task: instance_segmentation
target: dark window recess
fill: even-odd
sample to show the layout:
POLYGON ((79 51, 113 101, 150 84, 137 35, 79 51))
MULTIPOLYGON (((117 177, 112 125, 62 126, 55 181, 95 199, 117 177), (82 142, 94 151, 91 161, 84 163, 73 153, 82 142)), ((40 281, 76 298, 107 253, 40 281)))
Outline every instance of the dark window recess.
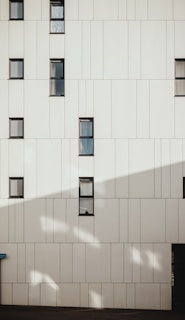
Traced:
POLYGON ((61 60, 50 60, 50 95, 53 96, 64 96, 64 59, 59 59, 61 60))
POLYGON ((175 59, 175 96, 185 96, 185 59, 175 59))
POLYGON ((87 178, 83 177, 85 178, 79 178, 79 215, 94 215, 94 180, 91 176, 91 178, 87 178))
POLYGON ((22 177, 10 177, 9 180, 9 197, 12 198, 24 198, 24 178, 22 177))
POLYGON ((24 77, 24 60, 22 59, 10 59, 9 62, 9 75, 10 79, 23 79, 24 77))
POLYGON ((185 198, 185 177, 183 177, 183 198, 185 198))
POLYGON ((10 0, 9 3, 9 19, 12 20, 22 20, 24 19, 23 8, 23 1, 21 0, 10 0))
POLYGON ((79 121, 79 155, 94 155, 94 137, 93 118, 80 118, 79 121))
POLYGON ((18 139, 20 138, 24 138, 24 119, 22 118, 10 118, 9 121, 9 137, 12 138, 18 139))
POLYGON ((50 33, 64 33, 64 0, 60 0, 62 1, 50 1, 50 33))

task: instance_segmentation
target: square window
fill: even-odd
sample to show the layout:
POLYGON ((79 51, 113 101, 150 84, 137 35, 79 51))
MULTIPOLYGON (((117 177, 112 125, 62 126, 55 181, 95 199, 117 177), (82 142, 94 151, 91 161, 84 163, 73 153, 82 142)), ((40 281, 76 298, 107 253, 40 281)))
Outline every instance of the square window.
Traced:
POLYGON ((9 121, 9 137, 12 138, 24 138, 24 119, 22 118, 10 118, 9 121))
POLYGON ((10 79, 23 79, 24 77, 24 66, 23 59, 10 59, 10 79))
POLYGON ((79 121, 79 155, 85 155, 90 156, 94 155, 94 136, 93 138, 94 133, 93 122, 93 118, 80 118, 79 121))
POLYGON ((64 96, 64 59, 60 59, 62 60, 50 60, 50 95, 53 96, 64 96))
POLYGON ((94 215, 94 179, 92 178, 79 178, 79 215, 94 215))
POLYGON ((9 16, 10 20, 23 20, 23 1, 21 0, 10 0, 9 3, 9 16))
POLYGON ((185 59, 175 59, 175 95, 178 96, 185 96, 185 59))
POLYGON ((9 180, 9 197, 12 198, 24 198, 24 178, 20 177, 10 177, 9 180))
POLYGON ((64 33, 64 0, 59 1, 55 0, 57 1, 50 1, 50 32, 53 33, 64 33))

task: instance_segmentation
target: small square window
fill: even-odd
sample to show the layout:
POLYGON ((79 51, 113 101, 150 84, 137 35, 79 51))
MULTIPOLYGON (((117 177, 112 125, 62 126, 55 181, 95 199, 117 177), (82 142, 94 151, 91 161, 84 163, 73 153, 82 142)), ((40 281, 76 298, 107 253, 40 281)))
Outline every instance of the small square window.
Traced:
POLYGON ((24 138, 24 119, 22 118, 10 118, 9 121, 9 137, 12 138, 24 138))
POLYGON ((10 20, 23 20, 23 1, 21 0, 10 0, 9 3, 9 16, 10 20))
POLYGON ((64 33, 64 0, 60 1, 56 1, 58 0, 54 1, 50 1, 50 32, 53 33, 64 33))
POLYGON ((24 63, 23 59, 10 59, 10 79, 23 79, 24 77, 24 63))
POLYGON ((178 96, 185 96, 185 59, 175 59, 175 95, 178 96))
POLYGON ((24 198, 24 178, 20 177, 10 177, 9 180, 9 197, 12 198, 24 198))
POLYGON ((59 59, 61 60, 50 60, 50 95, 53 96, 64 96, 64 59, 59 59))
POLYGON ((80 118, 79 121, 79 155, 84 155, 90 156, 94 155, 94 143, 93 130, 94 132, 93 123, 93 118, 80 118))
POLYGON ((94 215, 94 179, 92 178, 87 178, 83 177, 85 178, 79 178, 79 215, 94 215))

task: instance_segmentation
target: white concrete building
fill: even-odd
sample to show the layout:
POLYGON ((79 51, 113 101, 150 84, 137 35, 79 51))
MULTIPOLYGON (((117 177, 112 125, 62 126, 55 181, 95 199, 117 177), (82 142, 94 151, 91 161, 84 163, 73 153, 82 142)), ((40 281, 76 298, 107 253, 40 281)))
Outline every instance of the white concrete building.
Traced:
POLYGON ((1 304, 118 308, 172 309, 184 304, 183 288, 185 284, 185 277, 179 266, 185 268, 185 201, 183 197, 183 177, 185 173, 185 96, 185 41, 185 0, 67 0, 63 1, 35 0, 14 1, 0 0, 0 243, 0 253, 6 253, 7 257, 1 261, 1 304))

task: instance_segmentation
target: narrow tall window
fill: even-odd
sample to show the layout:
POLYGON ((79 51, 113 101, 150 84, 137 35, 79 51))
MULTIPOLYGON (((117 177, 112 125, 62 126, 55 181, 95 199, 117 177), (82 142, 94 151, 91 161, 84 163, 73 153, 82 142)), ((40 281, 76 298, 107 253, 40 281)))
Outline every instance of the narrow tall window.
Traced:
POLYGON ((23 10, 23 0, 10 0, 9 3, 9 19, 12 20, 22 20, 24 19, 23 10))
POLYGON ((183 198, 185 198, 185 177, 183 177, 183 198))
POLYGON ((23 59, 10 59, 9 66, 9 73, 10 79, 23 79, 24 77, 24 63, 23 59))
POLYGON ((79 215, 94 215, 94 180, 93 178, 89 178, 83 177, 85 178, 79 178, 79 215))
POLYGON ((93 127, 93 118, 80 118, 79 121, 79 155, 88 155, 92 156, 94 153, 94 148, 93 127))
POLYGON ((175 59, 175 95, 178 96, 185 96, 185 59, 175 59))
POLYGON ((9 197, 12 198, 24 198, 24 178, 22 177, 10 177, 9 180, 9 197))
POLYGON ((9 137, 12 138, 17 139, 15 138, 19 139, 20 138, 24 138, 24 119, 22 118, 10 118, 9 121, 9 137))
POLYGON ((53 1, 51 0, 50 3, 50 32, 53 33, 64 33, 64 0, 53 1))
POLYGON ((61 60, 50 60, 50 95, 53 96, 64 96, 64 59, 59 59, 61 60))

